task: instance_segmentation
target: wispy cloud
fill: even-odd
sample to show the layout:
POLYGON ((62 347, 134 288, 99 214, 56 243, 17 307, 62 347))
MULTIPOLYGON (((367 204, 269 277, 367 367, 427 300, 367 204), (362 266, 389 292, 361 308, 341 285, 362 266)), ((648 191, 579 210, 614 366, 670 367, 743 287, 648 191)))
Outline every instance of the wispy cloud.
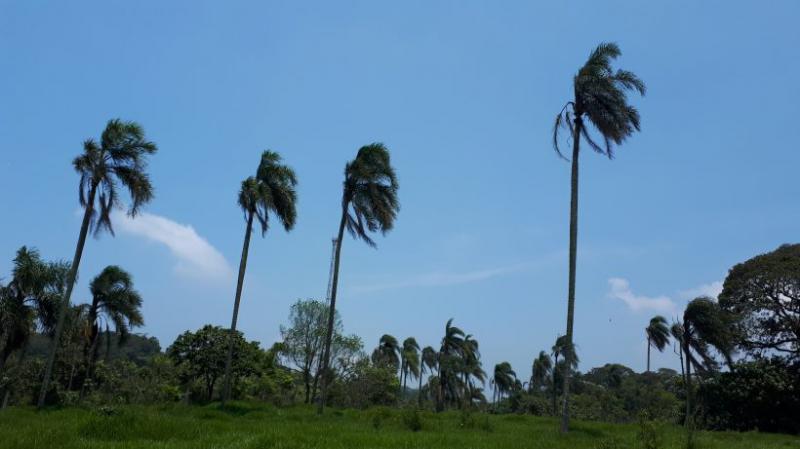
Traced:
POLYGON ((493 278, 524 270, 528 267, 527 263, 509 266, 462 272, 435 272, 416 275, 395 281, 365 285, 354 287, 352 291, 356 293, 363 293, 403 288, 416 287, 430 287, 449 286, 483 281, 493 278))
POLYGON ((711 283, 702 285, 697 287, 679 292, 679 297, 686 300, 690 300, 702 296, 707 296, 716 299, 722 291, 723 285, 723 281, 716 281, 711 283))
POLYGON ((632 290, 628 280, 621 278, 612 278, 608 280, 610 288, 608 295, 611 298, 621 300, 634 312, 645 311, 654 311, 664 313, 673 313, 676 309, 676 305, 668 296, 660 296, 652 297, 635 294, 632 290))
POLYGON ((152 241, 165 245, 176 259, 175 269, 177 273, 199 279, 215 281, 220 281, 230 279, 233 272, 223 255, 205 239, 197 233, 191 225, 181 224, 164 217, 147 213, 140 213, 134 218, 130 218, 125 213, 115 212, 114 221, 116 227, 124 233, 145 238, 152 241))

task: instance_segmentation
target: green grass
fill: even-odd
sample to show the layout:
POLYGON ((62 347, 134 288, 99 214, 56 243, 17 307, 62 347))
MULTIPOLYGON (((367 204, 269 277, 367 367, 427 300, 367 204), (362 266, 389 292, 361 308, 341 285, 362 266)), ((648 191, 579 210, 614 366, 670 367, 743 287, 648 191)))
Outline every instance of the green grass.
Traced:
MULTIPOLYGON (((343 448, 451 448, 632 449, 640 448, 637 439, 638 425, 619 425, 589 422, 576 422, 571 433, 565 436, 558 434, 556 419, 511 415, 494 416, 474 414, 467 419, 458 411, 439 414, 421 412, 422 430, 415 432, 408 429, 405 411, 387 409, 330 411, 320 418, 309 408, 275 408, 259 404, 235 403, 223 412, 217 406, 189 407, 174 405, 158 407, 122 407, 110 410, 95 410, 72 408, 38 412, 28 408, 13 408, 0 412, 0 448, 126 448, 182 448, 343 448)), ((721 449, 800 448, 800 438, 760 433, 700 432, 697 437, 697 449, 721 449)), ((685 437, 680 426, 659 425, 657 429, 661 448, 684 448, 685 437)))

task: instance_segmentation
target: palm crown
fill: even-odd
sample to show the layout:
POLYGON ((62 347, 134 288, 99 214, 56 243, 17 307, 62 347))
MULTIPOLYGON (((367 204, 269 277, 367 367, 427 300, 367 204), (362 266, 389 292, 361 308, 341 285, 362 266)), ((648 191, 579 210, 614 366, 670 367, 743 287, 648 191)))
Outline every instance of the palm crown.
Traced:
POLYGON ((633 90, 637 91, 644 96, 646 92, 646 86, 634 73, 624 70, 613 70, 610 63, 622 53, 616 43, 601 43, 591 54, 584 66, 580 69, 573 79, 574 99, 566 104, 556 118, 553 136, 553 143, 557 152, 562 155, 558 142, 559 130, 564 127, 568 128, 573 139, 583 138, 594 151, 612 158, 614 144, 619 145, 636 130, 640 130, 640 117, 637 109, 628 103, 627 92, 633 90), (602 145, 596 142, 582 122, 585 116, 603 138, 602 145))
POLYGON ((118 183, 129 190, 131 201, 128 212, 129 216, 135 216, 141 206, 153 198, 153 188, 146 170, 147 164, 146 156, 154 154, 157 150, 156 145, 145 139, 143 130, 136 122, 124 122, 118 119, 109 121, 102 135, 99 143, 93 139, 86 140, 83 145, 85 151, 73 160, 73 167, 81 175, 79 195, 81 207, 95 209, 95 195, 99 193, 98 202, 99 213, 92 216, 92 226, 96 235, 104 229, 113 234, 110 214, 114 207, 120 205, 118 183))
POLYGON ((296 175, 290 167, 283 165, 281 157, 278 153, 269 150, 262 153, 261 160, 255 177, 249 177, 242 182, 238 202, 246 216, 252 213, 259 222, 263 236, 269 228, 269 212, 275 214, 281 222, 285 230, 289 231, 293 228, 296 218, 296 201, 297 197, 295 189, 297 182, 296 175))
POLYGON ((670 330, 667 324, 667 321, 663 316, 657 315, 651 319, 647 328, 645 329, 649 345, 661 351, 663 351, 669 341, 670 330))
POLYGON ((375 243, 368 234, 379 231, 385 233, 392 229, 399 209, 398 193, 398 183, 394 170, 391 165, 389 152, 382 143, 374 143, 360 148, 355 159, 346 165, 344 187, 343 191, 342 206, 346 214, 345 222, 347 229, 354 237, 362 239, 369 245, 374 247, 375 243))
POLYGON ((142 326, 144 322, 141 312, 142 299, 139 293, 133 287, 133 282, 129 273, 117 266, 112 265, 107 267, 96 277, 91 281, 90 288, 92 296, 92 302, 88 312, 89 321, 88 325, 93 327, 95 336, 98 324, 97 319, 103 315, 107 321, 112 322, 121 340, 129 334, 130 328, 142 326))

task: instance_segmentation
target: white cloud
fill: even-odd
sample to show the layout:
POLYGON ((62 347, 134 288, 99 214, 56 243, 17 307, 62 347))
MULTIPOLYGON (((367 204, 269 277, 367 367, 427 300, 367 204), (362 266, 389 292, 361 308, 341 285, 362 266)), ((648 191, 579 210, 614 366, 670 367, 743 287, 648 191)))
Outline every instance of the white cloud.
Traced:
POLYGON ((621 300, 634 312, 645 311, 650 310, 663 313, 673 313, 676 309, 676 305, 669 297, 665 296, 650 297, 642 295, 635 295, 631 289, 629 281, 621 278, 612 278, 608 280, 610 288, 608 295, 611 298, 621 300))
POLYGON ((723 281, 716 281, 711 283, 702 285, 697 287, 679 292, 679 295, 682 299, 689 300, 702 296, 707 296, 716 299, 721 292, 723 287, 723 281))
POLYGON ((124 233, 145 238, 165 245, 177 260, 175 269, 179 274, 205 280, 218 281, 230 279, 233 272, 223 255, 189 225, 180 224, 164 217, 147 213, 139 213, 135 218, 131 218, 124 213, 116 212, 113 218, 116 227, 124 233))
POLYGON ((528 267, 524 264, 517 265, 458 273, 435 272, 413 276, 406 279, 390 282, 355 287, 352 291, 360 293, 411 287, 432 287, 456 285, 481 281, 519 271, 528 267))

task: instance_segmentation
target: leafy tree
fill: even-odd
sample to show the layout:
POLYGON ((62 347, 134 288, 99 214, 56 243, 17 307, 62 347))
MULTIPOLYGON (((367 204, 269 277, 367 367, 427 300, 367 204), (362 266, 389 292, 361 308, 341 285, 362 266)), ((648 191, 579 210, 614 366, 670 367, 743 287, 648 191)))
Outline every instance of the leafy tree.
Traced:
POLYGON ((790 364, 784 359, 775 357, 771 359, 759 359, 752 361, 737 363, 735 370, 721 373, 706 380, 699 385, 697 399, 700 411, 700 418, 706 427, 717 430, 760 431, 800 434, 800 423, 797 414, 800 409, 800 364, 790 364))
POLYGON ((415 378, 420 378, 420 347, 415 338, 413 337, 408 337, 403 342, 401 353, 401 369, 403 394, 406 394, 408 374, 410 374, 415 378))
MULTIPOLYGON (((88 337, 84 345, 84 355, 87 365, 86 378, 91 379, 98 352, 101 318, 106 322, 106 336, 110 341, 109 322, 113 323, 115 331, 121 344, 127 339, 131 328, 142 326, 144 322, 141 311, 142 299, 139 293, 134 289, 132 278, 129 273, 117 266, 112 265, 107 267, 91 281, 90 290, 92 297, 91 303, 83 306, 83 314, 86 318, 86 324, 88 337)), ((81 396, 85 392, 82 387, 81 396)))
POLYGON ((111 213, 114 207, 120 204, 118 188, 120 184, 128 189, 131 201, 128 211, 128 216, 135 217, 141 206, 153 199, 153 189, 146 171, 147 157, 158 150, 155 144, 145 139, 143 130, 136 122, 125 122, 115 119, 108 122, 99 143, 91 138, 83 143, 83 153, 74 159, 73 166, 80 175, 79 198, 84 213, 74 257, 66 281, 66 287, 56 325, 52 348, 46 363, 42 385, 38 401, 39 409, 44 406, 56 356, 69 308, 70 299, 88 232, 93 229, 96 237, 105 229, 113 235, 111 213))
MULTIPOLYGON (((305 398, 304 402, 310 404, 315 393, 319 377, 319 369, 325 337, 328 309, 324 302, 312 299, 296 301, 291 307, 288 327, 281 326, 281 331, 284 347, 283 353, 300 374, 304 386, 305 398)), ((334 327, 334 341, 341 337, 343 330, 342 322, 337 312, 334 327)))
MULTIPOLYGON (((587 61, 574 77, 573 81, 574 99, 566 104, 556 117, 553 136, 553 143, 558 155, 562 154, 559 147, 559 131, 563 128, 568 129, 573 145, 572 153, 570 221, 569 272, 567 324, 566 336, 568 343, 573 344, 573 332, 577 247, 577 239, 579 154, 581 141, 585 141, 593 151, 611 158, 613 157, 613 145, 620 145, 635 131, 640 130, 640 117, 638 111, 628 103, 627 92, 631 90, 637 90, 641 95, 645 95, 645 84, 632 72, 621 70, 614 71, 610 63, 621 54, 619 47, 613 43, 601 43, 591 54, 587 61), (589 132, 589 124, 593 125, 602 140, 602 145, 597 143, 589 132)), ((569 428, 569 372, 564 377, 564 403, 561 430, 566 433, 569 428)))
MULTIPOLYGON (((323 360, 323 372, 327 372, 330 364, 330 353, 333 336, 333 324, 338 287, 338 279, 344 231, 345 227, 354 238, 359 238, 370 246, 375 247, 375 243, 368 234, 379 231, 384 234, 392 229, 399 209, 399 204, 397 194, 398 184, 394 169, 391 165, 389 151, 383 144, 374 143, 360 148, 355 159, 346 164, 341 206, 342 212, 336 243, 333 276, 331 288, 330 310, 323 360)), ((327 383, 324 375, 318 411, 321 415, 324 408, 327 383)))
POLYGON ((544 386, 550 376, 552 368, 552 361, 549 355, 544 351, 540 351, 538 357, 533 361, 532 368, 532 372, 530 382, 530 387, 531 391, 537 390, 544 386))
POLYGON ((769 352, 776 352, 795 360, 800 360, 800 244, 783 245, 771 252, 754 257, 733 267, 729 272, 719 296, 719 303, 722 308, 738 317, 736 342, 739 347, 753 355, 763 355, 769 352))
POLYGON ((662 353, 669 341, 670 330, 667 324, 667 321, 663 316, 657 315, 651 319, 648 326, 645 330, 648 345, 647 352, 647 372, 650 372, 650 351, 651 347, 655 347, 660 352, 662 353))
POLYGON ((717 364, 711 351, 712 347, 724 357, 730 367, 732 364, 731 353, 733 345, 730 327, 730 320, 720 308, 717 303, 707 297, 700 297, 691 301, 687 306, 683 314, 682 333, 680 340, 685 361, 686 409, 686 426, 691 426, 693 414, 692 367, 701 373, 706 373, 717 369, 717 364))
POLYGON ((231 339, 228 350, 225 368, 225 378, 222 399, 223 407, 230 394, 231 368, 236 328, 252 229, 254 218, 258 220, 263 238, 268 229, 270 213, 277 216, 287 233, 293 228, 296 218, 296 209, 295 205, 297 197, 295 190, 297 182, 295 173, 291 168, 283 164, 281 157, 278 153, 270 151, 263 151, 255 177, 249 177, 242 182, 238 203, 244 213, 246 224, 246 228, 243 247, 240 261, 231 326, 231 339))
MULTIPOLYGON (((203 383, 206 400, 211 400, 217 380, 224 375, 229 344, 229 330, 218 326, 207 325, 195 332, 187 331, 180 335, 167 350, 167 354, 180 370, 181 376, 187 387, 195 380, 199 380, 203 383)), ((234 355, 231 369, 234 376, 241 377, 254 373, 259 352, 258 342, 246 342, 241 332, 237 331, 234 334, 234 355)))

